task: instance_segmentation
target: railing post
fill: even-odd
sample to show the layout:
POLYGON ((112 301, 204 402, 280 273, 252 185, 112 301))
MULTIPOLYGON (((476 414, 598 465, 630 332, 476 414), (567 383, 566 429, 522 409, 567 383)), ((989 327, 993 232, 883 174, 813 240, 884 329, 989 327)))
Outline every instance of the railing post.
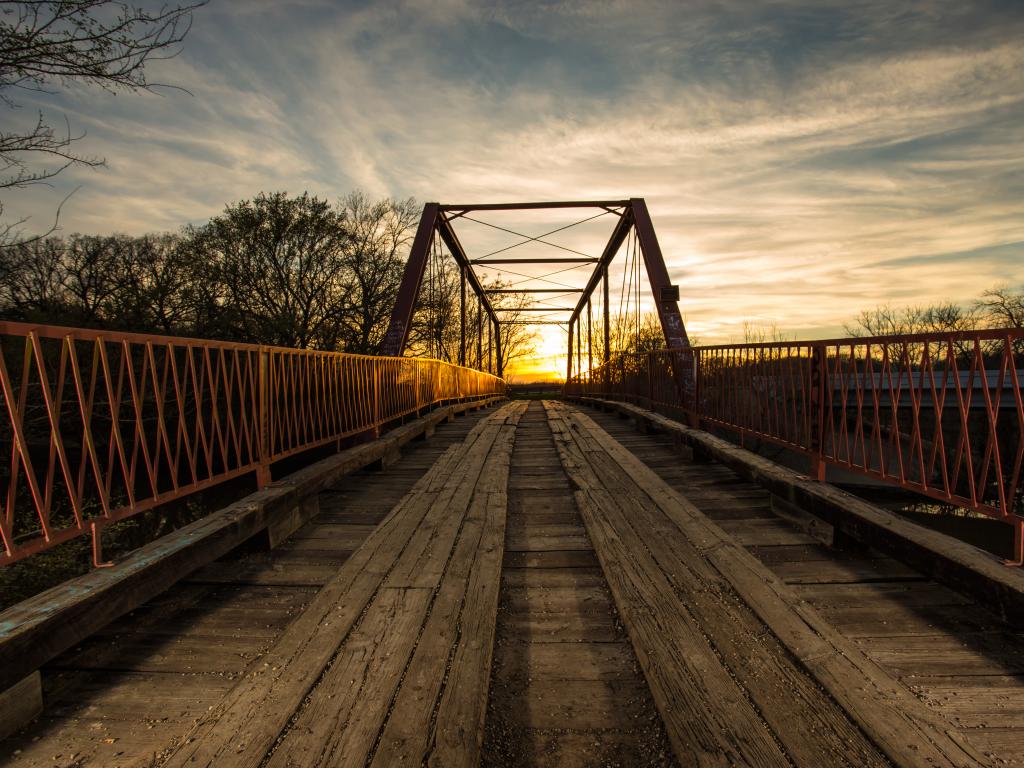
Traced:
POLYGON ((1004 562, 1006 565, 1017 566, 1024 566, 1024 519, 1014 518, 1011 523, 1013 530, 1013 546, 1010 558, 1004 562))
POLYGON ((811 433, 809 437, 811 456, 811 467, 810 476, 816 480, 823 481, 826 475, 826 464, 824 458, 824 422, 825 390, 827 379, 825 368, 825 347, 817 344, 812 347, 810 385, 811 433))
POLYGON ((648 406, 650 410, 654 411, 654 370, 653 359, 655 353, 652 351, 647 353, 647 366, 648 388, 648 406))
POLYGON ((691 349, 691 354, 692 368, 690 373, 693 382, 692 391, 692 402, 690 403, 689 416, 690 425, 695 428, 700 428, 701 422, 700 361, 700 352, 691 349))
POLYGON ((373 397, 374 421, 373 432, 374 438, 378 438, 381 432, 380 415, 380 398, 379 363, 376 359, 371 362, 373 373, 373 397))
POLYGON ((270 455, 271 451, 270 442, 270 384, 269 380, 271 373, 270 358, 271 352, 261 347, 258 353, 258 413, 259 435, 259 465, 257 469, 257 488, 265 488, 272 480, 270 468, 270 455))

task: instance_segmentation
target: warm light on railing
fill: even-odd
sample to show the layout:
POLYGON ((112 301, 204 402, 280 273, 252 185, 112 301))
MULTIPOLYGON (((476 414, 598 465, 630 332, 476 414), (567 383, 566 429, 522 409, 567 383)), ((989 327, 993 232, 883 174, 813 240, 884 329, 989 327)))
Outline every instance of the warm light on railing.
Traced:
POLYGON ((439 403, 504 394, 504 381, 488 374, 434 360, 374 357, 192 339, 0 322, 0 455, 5 456, 0 474, 0 540, 0 565, 26 557, 116 521, 253 471, 262 483, 269 481, 270 465, 286 457, 379 430, 381 426, 439 403))
POLYGON ((696 347, 689 350, 620 355, 602 367, 567 384, 568 392, 629 401, 702 427, 726 429, 742 443, 751 438, 780 444, 810 456, 812 475, 823 479, 827 464, 1013 523, 1019 532, 1024 514, 1022 467, 1024 460, 1024 329, 1001 330, 696 347))

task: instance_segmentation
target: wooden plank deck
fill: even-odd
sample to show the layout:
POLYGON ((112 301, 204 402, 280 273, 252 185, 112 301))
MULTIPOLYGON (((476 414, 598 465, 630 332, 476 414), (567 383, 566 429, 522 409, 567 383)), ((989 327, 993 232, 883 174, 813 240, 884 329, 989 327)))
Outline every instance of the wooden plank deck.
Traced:
POLYGON ((516 402, 447 425, 385 472, 362 471, 319 494, 319 514, 274 550, 242 549, 120 620, 44 670, 47 710, 31 728, 0 744, 0 758, 15 765, 104 766, 599 766, 974 766, 1020 762, 1024 719, 1018 710, 1024 667, 1011 652, 1015 635, 982 607, 875 552, 828 547, 831 533, 784 516, 764 491, 719 465, 690 462, 667 438, 641 434, 623 419, 553 402, 516 402))
POLYGON ((589 537, 573 501, 573 487, 560 462, 543 407, 536 401, 520 421, 513 453, 505 559, 499 604, 497 640, 482 764, 490 766, 661 766, 674 764, 671 747, 615 607, 589 537))
POLYGON ((270 649, 356 549, 359 535, 373 530, 450 447, 463 441, 481 418, 495 412, 493 407, 441 424, 431 439, 407 445, 399 461, 384 472, 368 469, 349 475, 319 495, 320 514, 278 548, 244 547, 201 570, 181 584, 108 627, 42 670, 46 708, 41 718, 21 734, 0 743, 0 764, 7 760, 23 766, 151 766, 159 763, 179 744, 196 721, 221 702, 249 667, 258 667, 270 649), (340 528, 344 537, 336 543, 323 533, 340 528), (313 539, 328 539, 315 548, 303 543, 313 539))
MULTIPOLYGON (((1013 705, 1024 697, 1018 634, 976 601, 928 579, 900 562, 867 548, 838 549, 816 542, 798 545, 775 543, 748 535, 744 546, 865 655, 952 727, 984 759, 998 765, 1024 765, 1024 711, 1013 705)), ((583 412, 713 521, 730 532, 747 523, 773 518, 797 535, 804 528, 773 513, 771 495, 723 466, 693 461, 685 450, 681 452, 668 435, 641 433, 630 420, 587 407, 583 412)), ((814 524, 831 540, 831 529, 817 519, 814 524)))

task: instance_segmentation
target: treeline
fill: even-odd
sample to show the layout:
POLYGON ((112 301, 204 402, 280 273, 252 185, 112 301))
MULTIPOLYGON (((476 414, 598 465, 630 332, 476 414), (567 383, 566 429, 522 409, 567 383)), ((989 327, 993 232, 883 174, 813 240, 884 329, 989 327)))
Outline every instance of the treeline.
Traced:
POLYGON ((310 195, 264 194, 233 204, 203 226, 191 226, 173 234, 50 237, 0 248, 0 316, 7 320, 208 338, 363 353, 375 353, 387 327, 419 210, 413 199, 373 201, 357 190, 333 204, 310 195))
POLYGON ((851 336, 872 336, 902 334, 966 331, 983 329, 1024 328, 1024 289, 1014 290, 1010 285, 998 285, 984 291, 976 300, 961 304, 949 301, 928 305, 897 307, 887 304, 860 312, 853 322, 844 325, 845 331, 851 336))

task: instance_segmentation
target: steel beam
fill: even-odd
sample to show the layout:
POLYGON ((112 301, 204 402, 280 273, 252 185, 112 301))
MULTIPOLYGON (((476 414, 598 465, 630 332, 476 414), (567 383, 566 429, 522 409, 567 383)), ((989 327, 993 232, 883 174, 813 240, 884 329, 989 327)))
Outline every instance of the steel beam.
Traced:
POLYGON ((520 308, 514 307, 499 307, 495 307, 495 312, 553 312, 572 312, 574 307, 524 307, 520 308))
POLYGON ((380 347, 380 354, 387 356, 402 356, 406 345, 417 298, 420 290, 429 250, 438 219, 440 205, 436 203, 427 203, 424 207, 403 276, 387 333, 380 347))
POLYGON ((542 293, 559 294, 580 293, 584 292, 582 288, 537 288, 515 289, 486 289, 485 294, 523 294, 542 293))
POLYGON ((602 269, 607 272, 607 266, 615 256, 628 234, 633 222, 632 212, 628 210, 618 221, 598 262, 598 266, 594 271, 587 283, 581 297, 574 310, 573 319, 577 318, 585 306, 586 300, 596 288, 602 276, 602 269))
POLYGON ((610 286, 608 265, 606 263, 603 268, 603 324, 604 346, 602 363, 607 364, 610 360, 610 286))
POLYGON ((474 265, 509 264, 558 264, 577 263, 581 264, 594 263, 598 263, 599 259, 595 257, 562 257, 540 258, 526 258, 473 259, 469 262, 474 265))
POLYGON ((466 365, 467 323, 467 285, 466 272, 468 267, 464 266, 460 266, 460 340, 459 363, 462 367, 466 365))
POLYGON ((499 325, 550 325, 565 326, 568 322, 568 320, 559 321, 549 320, 526 321, 508 320, 499 320, 499 325))
POLYGON ((497 211, 547 209, 570 208, 593 208, 624 207, 629 205, 630 201, 625 200, 617 201, 566 201, 544 202, 508 203, 476 204, 447 204, 439 207, 441 211, 463 213, 471 211, 484 211, 488 210, 497 211))
POLYGON ((672 285, 645 201, 641 198, 635 198, 630 201, 638 239, 644 259, 649 281, 668 349, 688 348, 690 344, 678 306, 678 288, 672 285))

